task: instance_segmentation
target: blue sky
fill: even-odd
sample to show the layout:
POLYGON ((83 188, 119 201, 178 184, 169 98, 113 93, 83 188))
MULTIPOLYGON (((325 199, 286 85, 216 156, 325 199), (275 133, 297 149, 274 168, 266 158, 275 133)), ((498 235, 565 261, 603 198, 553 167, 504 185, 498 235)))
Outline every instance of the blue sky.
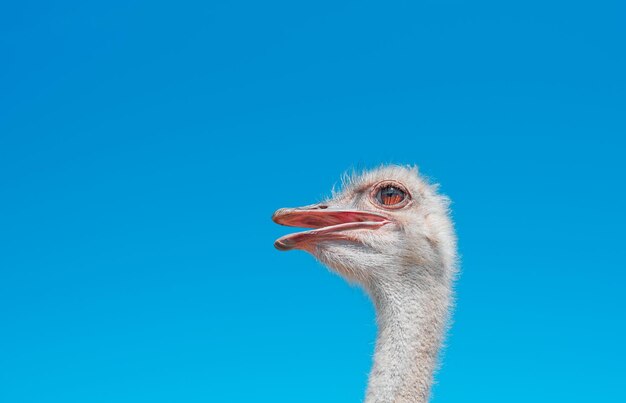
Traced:
POLYGON ((626 360, 624 210, 626 72, 624 2, 497 1, 343 2, 196 2, 112 1, 101 4, 24 1, 0 6, 0 383, 0 402, 359 402, 363 395, 375 336, 374 311, 366 297, 301 252, 279 253, 271 244, 287 231, 269 220, 275 208, 311 203, 326 195, 345 169, 369 167, 385 162, 415 163, 452 198, 462 258, 457 307, 433 402, 553 402, 626 401, 626 360))

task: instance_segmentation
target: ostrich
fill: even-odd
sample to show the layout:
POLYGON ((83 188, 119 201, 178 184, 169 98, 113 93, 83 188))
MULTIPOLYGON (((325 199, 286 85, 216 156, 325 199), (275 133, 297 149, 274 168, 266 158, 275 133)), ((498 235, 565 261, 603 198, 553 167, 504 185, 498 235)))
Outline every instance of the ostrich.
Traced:
POLYGON ((418 175, 417 167, 384 166, 378 169, 347 178, 341 191, 321 203, 297 208, 285 208, 277 210, 271 219, 278 224, 313 229, 284 236, 275 241, 275 247, 282 251, 297 249, 306 251, 344 278, 363 287, 375 305, 378 329, 373 364, 369 377, 365 403, 402 402, 424 403, 428 401, 439 349, 446 330, 452 299, 452 285, 456 272, 456 239, 448 208, 449 202, 446 197, 438 194, 436 185, 430 185, 418 175))

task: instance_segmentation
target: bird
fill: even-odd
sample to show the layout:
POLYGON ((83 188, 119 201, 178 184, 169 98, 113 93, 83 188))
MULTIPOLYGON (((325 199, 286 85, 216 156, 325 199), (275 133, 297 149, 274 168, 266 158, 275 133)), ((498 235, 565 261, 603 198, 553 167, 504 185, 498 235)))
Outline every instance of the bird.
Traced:
POLYGON ((451 215, 449 198, 439 192, 439 185, 433 184, 420 174, 416 166, 384 165, 374 169, 344 175, 340 191, 333 190, 332 195, 318 203, 302 207, 278 209, 272 216, 274 222, 284 226, 305 228, 309 230, 285 235, 275 241, 274 245, 279 251, 302 250, 311 254, 323 264, 346 280, 363 288, 375 305, 377 332, 372 366, 368 378, 364 403, 424 403, 429 401, 434 373, 439 367, 438 358, 443 341, 450 327, 450 312, 454 304, 453 287, 458 273, 457 240, 451 215))

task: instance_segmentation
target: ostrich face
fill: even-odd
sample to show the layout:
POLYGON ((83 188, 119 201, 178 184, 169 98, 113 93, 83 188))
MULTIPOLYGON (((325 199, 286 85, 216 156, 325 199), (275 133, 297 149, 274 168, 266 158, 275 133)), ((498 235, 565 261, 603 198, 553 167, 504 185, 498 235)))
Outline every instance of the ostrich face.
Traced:
POLYGON ((433 188, 420 179, 415 168, 389 166, 351 178, 341 191, 321 203, 297 208, 285 208, 277 210, 272 217, 275 222, 282 225, 313 229, 284 236, 275 242, 275 247, 280 250, 302 249, 310 253, 339 274, 349 279, 366 285, 383 277, 392 280, 403 277, 423 261, 439 258, 438 247, 441 230, 446 230, 447 199, 436 195, 433 188))

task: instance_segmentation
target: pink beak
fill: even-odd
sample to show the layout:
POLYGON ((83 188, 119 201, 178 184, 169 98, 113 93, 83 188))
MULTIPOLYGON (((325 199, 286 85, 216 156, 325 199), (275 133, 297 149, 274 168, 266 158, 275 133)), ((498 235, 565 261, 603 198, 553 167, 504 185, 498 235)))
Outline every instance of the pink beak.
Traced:
POLYGON ((352 239, 347 231, 362 229, 367 229, 371 230, 379 228, 391 222, 386 216, 368 211, 352 210, 341 210, 331 209, 323 203, 299 208, 285 208, 277 210, 272 217, 273 221, 281 225, 296 227, 313 228, 313 230, 286 235, 275 241, 274 246, 278 249, 284 251, 294 249, 299 249, 311 251, 313 246, 321 241, 334 240, 347 240, 352 239))

